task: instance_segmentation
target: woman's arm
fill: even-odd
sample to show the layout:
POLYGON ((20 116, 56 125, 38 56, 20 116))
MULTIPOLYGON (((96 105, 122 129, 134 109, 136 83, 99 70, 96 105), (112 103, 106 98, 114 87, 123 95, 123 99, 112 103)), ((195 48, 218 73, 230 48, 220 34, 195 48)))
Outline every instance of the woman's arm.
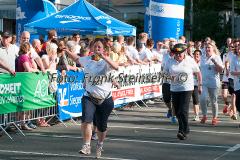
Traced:
POLYGON ((232 74, 230 75, 236 76, 240 76, 240 72, 238 71, 234 71, 230 72, 232 74))
POLYGON ((71 59, 72 57, 73 61, 74 61, 78 64, 81 64, 79 63, 79 59, 80 57, 76 54, 75 54, 69 50, 68 49, 64 49, 64 50, 71 59))
POLYGON ((217 63, 214 59, 211 59, 211 60, 214 64, 216 68, 216 71, 220 73, 223 71, 223 67, 217 63))
POLYGON ((200 71, 198 72, 196 72, 197 77, 198 81, 198 90, 201 95, 202 91, 202 75, 200 71))
POLYGON ((118 70, 119 66, 118 63, 115 62, 110 59, 111 58, 103 55, 101 55, 99 56, 103 58, 102 59, 106 61, 113 69, 118 70))
POLYGON ((28 72, 36 72, 40 70, 37 69, 33 69, 35 68, 30 67, 29 62, 24 62, 23 65, 25 71, 28 72))

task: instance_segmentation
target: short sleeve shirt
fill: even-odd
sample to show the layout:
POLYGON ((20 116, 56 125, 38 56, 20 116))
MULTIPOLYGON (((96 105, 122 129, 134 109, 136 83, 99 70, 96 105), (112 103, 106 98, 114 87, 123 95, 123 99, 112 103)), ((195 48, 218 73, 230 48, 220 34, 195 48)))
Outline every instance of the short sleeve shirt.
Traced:
MULTIPOLYGON (((230 68, 230 72, 234 72, 232 71, 236 72, 240 72, 240 56, 234 56, 236 57, 232 60, 232 64, 230 68)), ((233 76, 234 78, 234 89, 235 91, 240 90, 240 76, 233 76)))
POLYGON ((21 72, 26 72, 23 65, 25 62, 28 62, 30 67, 32 67, 32 62, 30 57, 26 54, 23 54, 18 57, 18 63, 17 64, 18 70, 16 71, 21 72))
POLYGON ((169 59, 169 60, 165 66, 164 71, 168 73, 171 77, 171 85, 170 90, 173 92, 188 91, 192 91, 194 88, 194 82, 193 73, 201 72, 197 64, 194 60, 194 59, 188 56, 184 56, 186 57, 180 62, 179 62, 173 58, 169 59))
POLYGON ((111 74, 110 74, 112 69, 106 61, 101 59, 102 60, 96 61, 92 60, 90 56, 86 56, 88 57, 80 57, 79 61, 80 63, 84 68, 85 77, 85 81, 86 87, 85 86, 86 91, 92 94, 93 96, 101 98, 106 98, 109 94, 111 92, 112 82, 104 79, 102 82, 98 79, 102 79, 100 78, 106 76, 111 76, 111 74))
POLYGON ((220 86, 220 76, 219 72, 216 71, 216 67, 214 63, 213 63, 211 59, 213 59, 217 62, 216 63, 223 67, 223 64, 220 56, 218 55, 212 55, 212 56, 208 58, 207 56, 203 56, 201 57, 200 68, 201 69, 203 85, 209 88, 219 88, 220 86))

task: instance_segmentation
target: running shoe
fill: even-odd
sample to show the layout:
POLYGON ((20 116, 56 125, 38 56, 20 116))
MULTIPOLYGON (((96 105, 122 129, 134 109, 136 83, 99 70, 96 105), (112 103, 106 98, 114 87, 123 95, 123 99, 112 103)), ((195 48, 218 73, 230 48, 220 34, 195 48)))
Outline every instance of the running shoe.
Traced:
POLYGON ((200 119, 198 115, 196 115, 195 117, 194 115, 193 121, 200 121, 200 119))
POLYGON ((212 121, 212 125, 214 126, 218 124, 219 122, 220 121, 216 118, 213 118, 212 121))
POLYGON ((205 122, 206 124, 207 118, 206 116, 203 116, 200 122, 200 123, 204 124, 205 122))
POLYGON ((90 145, 85 144, 83 145, 81 150, 78 151, 80 152, 78 153, 87 155, 91 154, 91 149, 90 145))
POLYGON ((237 114, 233 114, 231 117, 232 120, 237 120, 237 114))
POLYGON ((171 117, 171 122, 175 124, 176 122, 177 124, 177 120, 176 116, 172 116, 174 117, 171 117))
POLYGON ((97 143, 96 148, 96 158, 100 158, 101 156, 101 154, 103 150, 103 145, 97 143))
POLYGON ((97 133, 95 132, 93 133, 92 134, 91 140, 97 140, 97 133))
POLYGON ((178 132, 177 137, 179 140, 185 140, 187 138, 186 135, 182 134, 184 133, 178 132))

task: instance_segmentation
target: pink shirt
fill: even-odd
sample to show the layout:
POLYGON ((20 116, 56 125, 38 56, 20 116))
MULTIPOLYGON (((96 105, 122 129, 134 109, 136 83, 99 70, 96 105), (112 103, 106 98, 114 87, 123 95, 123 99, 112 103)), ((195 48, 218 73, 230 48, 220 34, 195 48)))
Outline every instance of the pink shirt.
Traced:
POLYGON ((26 72, 23 65, 25 62, 28 62, 30 67, 33 67, 31 59, 27 54, 23 54, 19 56, 18 59, 17 68, 17 72, 26 72))

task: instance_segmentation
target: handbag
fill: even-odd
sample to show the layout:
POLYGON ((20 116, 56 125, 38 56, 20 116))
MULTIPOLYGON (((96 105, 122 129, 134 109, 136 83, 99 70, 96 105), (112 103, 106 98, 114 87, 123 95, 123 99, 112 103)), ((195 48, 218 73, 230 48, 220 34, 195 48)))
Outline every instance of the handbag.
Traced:
POLYGON ((97 98, 91 95, 91 93, 87 92, 88 94, 89 99, 90 97, 91 102, 95 104, 96 105, 101 105, 105 100, 106 99, 110 96, 111 92, 109 92, 108 96, 105 98, 97 98))

